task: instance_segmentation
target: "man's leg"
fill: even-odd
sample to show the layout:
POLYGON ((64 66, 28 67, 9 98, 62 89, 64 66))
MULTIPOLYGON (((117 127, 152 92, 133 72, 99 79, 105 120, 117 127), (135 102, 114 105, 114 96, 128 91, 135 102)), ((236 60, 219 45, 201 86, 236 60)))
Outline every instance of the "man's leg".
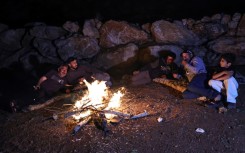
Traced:
POLYGON ((233 77, 230 78, 226 80, 224 80, 224 84, 226 89, 227 101, 228 102, 232 103, 236 103, 236 98, 238 95, 237 88, 238 90, 238 84, 235 78, 233 77))
POLYGON ((209 87, 210 86, 214 89, 220 93, 223 88, 224 90, 223 82, 218 80, 209 80, 208 85, 209 83, 209 87))
POLYGON ((200 96, 204 96, 210 99, 215 99, 219 94, 220 93, 212 89, 207 88, 205 82, 206 84, 206 74, 199 74, 195 76, 192 80, 187 87, 187 88, 189 91, 194 93, 200 96))
POLYGON ((195 99, 199 97, 200 97, 200 96, 194 93, 187 90, 185 90, 182 95, 184 99, 195 99))

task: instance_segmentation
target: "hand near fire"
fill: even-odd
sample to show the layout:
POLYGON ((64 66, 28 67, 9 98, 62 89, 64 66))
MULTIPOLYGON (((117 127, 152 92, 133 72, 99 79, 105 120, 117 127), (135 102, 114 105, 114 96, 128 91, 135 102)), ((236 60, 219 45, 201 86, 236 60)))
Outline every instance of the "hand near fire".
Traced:
POLYGON ((38 85, 34 86, 33 85, 34 90, 39 90, 40 88, 40 86, 38 85))
POLYGON ((83 77, 78 80, 79 84, 84 84, 84 82, 85 78, 83 77))

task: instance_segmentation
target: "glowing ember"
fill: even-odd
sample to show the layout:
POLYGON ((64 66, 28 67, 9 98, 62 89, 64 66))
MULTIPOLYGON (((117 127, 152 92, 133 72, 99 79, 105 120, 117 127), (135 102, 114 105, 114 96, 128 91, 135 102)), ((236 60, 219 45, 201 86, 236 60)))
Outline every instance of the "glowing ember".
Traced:
MULTIPOLYGON (((107 87, 105 83, 107 82, 103 81, 99 81, 97 80, 91 83, 91 84, 85 80, 85 83, 88 88, 88 90, 86 94, 82 97, 82 99, 76 102, 74 108, 78 110, 81 109, 91 106, 96 109, 99 110, 101 110, 105 108, 105 110, 109 110, 119 108, 120 106, 121 101, 120 100, 123 95, 119 90, 116 94, 115 92, 112 97, 109 97, 109 92, 107 87)), ((82 111, 83 112, 78 115, 73 115, 73 117, 77 120, 79 120, 81 118, 87 117, 87 116, 91 115, 92 111, 90 109, 82 111)), ((112 115, 105 114, 106 116, 106 118, 111 118, 114 116, 112 115)))

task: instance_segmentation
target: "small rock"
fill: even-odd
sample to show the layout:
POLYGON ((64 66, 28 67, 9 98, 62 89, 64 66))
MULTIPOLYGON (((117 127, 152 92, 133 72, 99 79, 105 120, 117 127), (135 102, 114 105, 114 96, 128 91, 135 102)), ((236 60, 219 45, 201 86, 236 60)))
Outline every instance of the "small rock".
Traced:
POLYGON ((204 133, 205 131, 205 130, 201 128, 197 128, 196 131, 196 132, 200 133, 204 133))
POLYGON ((156 120, 159 122, 162 122, 163 120, 164 119, 160 117, 156 120))

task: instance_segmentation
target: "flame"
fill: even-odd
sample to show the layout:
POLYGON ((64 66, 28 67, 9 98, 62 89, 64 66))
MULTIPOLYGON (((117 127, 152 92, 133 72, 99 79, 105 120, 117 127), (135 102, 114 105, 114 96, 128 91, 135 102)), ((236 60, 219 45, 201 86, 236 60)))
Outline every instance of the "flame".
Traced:
MULTIPOLYGON (((112 98, 111 98, 107 107, 107 108, 104 109, 106 110, 115 109, 120 107, 121 103, 121 97, 124 95, 120 92, 122 91, 118 91, 118 92, 113 94, 112 98)), ((105 114, 106 118, 110 119, 114 117, 116 115, 110 114, 105 114)))
POLYGON ((112 109, 119 108, 121 103, 121 97, 124 95, 120 92, 122 91, 118 91, 118 92, 113 94, 112 98, 111 98, 107 107, 106 110, 112 109))
MULTIPOLYGON (((89 106, 91 106, 96 109, 100 109, 105 108, 105 110, 107 110, 116 109, 120 107, 121 103, 121 97, 124 95, 120 92, 122 91, 118 91, 116 94, 115 92, 111 98, 109 96, 109 92, 105 81, 100 81, 96 80, 90 84, 90 83, 85 80, 84 81, 84 82, 88 88, 88 90, 86 94, 82 97, 82 99, 77 101, 74 106, 75 109, 80 110, 89 106), (107 103, 107 108, 106 106, 107 103)), ((93 112, 90 110, 86 110, 81 113, 77 115, 73 115, 73 117, 77 120, 88 116, 93 112)), ((113 116, 114 115, 106 114, 106 118, 112 118, 113 116)))

